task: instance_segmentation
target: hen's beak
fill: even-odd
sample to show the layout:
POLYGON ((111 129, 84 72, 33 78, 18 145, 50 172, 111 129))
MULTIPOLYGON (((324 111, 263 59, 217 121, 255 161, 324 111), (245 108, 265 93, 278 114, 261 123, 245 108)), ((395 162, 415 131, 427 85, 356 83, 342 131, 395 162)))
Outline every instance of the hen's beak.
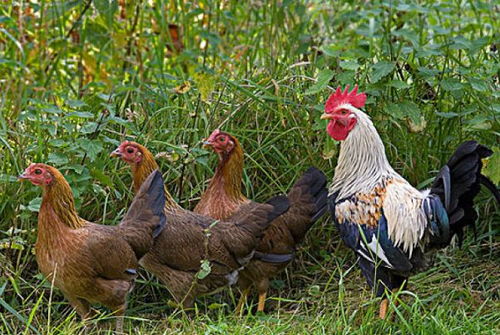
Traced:
POLYGON ((121 157, 122 155, 122 154, 119 148, 115 149, 110 155, 110 157, 121 157))
POLYGON ((325 113, 321 115, 320 119, 326 119, 330 120, 335 118, 334 115, 326 113, 325 113))
POLYGON ((204 148, 210 147, 212 146, 212 142, 208 140, 204 140, 202 143, 204 148))
POLYGON ((29 176, 24 172, 16 178, 18 178, 18 181, 27 180, 29 179, 29 176))

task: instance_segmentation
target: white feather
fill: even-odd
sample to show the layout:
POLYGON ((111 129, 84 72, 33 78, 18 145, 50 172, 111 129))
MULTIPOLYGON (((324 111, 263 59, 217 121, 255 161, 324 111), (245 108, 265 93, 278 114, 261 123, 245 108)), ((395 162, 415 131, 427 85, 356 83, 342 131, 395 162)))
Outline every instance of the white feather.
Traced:
POLYGON ((378 242, 378 241, 375 235, 372 236, 372 241, 366 245, 372 250, 370 251, 374 252, 377 257, 386 263, 386 264, 389 268, 393 268, 392 264, 389 261, 385 254, 383 249, 378 242))

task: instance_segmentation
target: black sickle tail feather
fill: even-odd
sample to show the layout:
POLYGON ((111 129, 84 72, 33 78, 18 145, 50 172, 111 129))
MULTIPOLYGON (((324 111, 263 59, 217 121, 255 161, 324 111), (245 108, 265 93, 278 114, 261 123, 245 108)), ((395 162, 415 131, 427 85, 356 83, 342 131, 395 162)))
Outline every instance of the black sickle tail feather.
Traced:
POLYGON ((323 216, 327 209, 327 203, 328 191, 326 187, 327 181, 326 177, 322 171, 314 167, 308 169, 294 185, 288 194, 291 204, 290 211, 284 216, 288 228, 292 234, 296 242, 300 242, 309 229, 317 220, 323 216))
POLYGON ((431 193, 439 196, 446 209, 449 219, 451 235, 457 234, 460 242, 463 240, 463 228, 469 225, 473 227, 477 218, 477 214, 473 207, 475 198, 479 192, 481 183, 487 187, 494 195, 498 201, 500 197, 498 190, 494 184, 486 177, 481 174, 482 164, 482 159, 486 157, 491 156, 493 152, 488 148, 474 141, 467 141, 460 145, 436 178, 431 188, 431 193))

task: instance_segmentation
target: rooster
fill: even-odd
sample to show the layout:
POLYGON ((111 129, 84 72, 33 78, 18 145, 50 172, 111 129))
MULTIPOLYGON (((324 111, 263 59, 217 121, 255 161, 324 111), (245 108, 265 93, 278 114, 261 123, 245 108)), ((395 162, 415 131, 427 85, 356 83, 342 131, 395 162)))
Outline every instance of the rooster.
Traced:
MULTIPOLYGON (((145 269, 157 276, 165 285, 175 300, 185 308, 191 307, 196 297, 214 292, 222 288, 236 283, 240 272, 252 257, 264 231, 274 219, 288 210, 289 204, 288 199, 283 196, 274 197, 265 204, 249 203, 243 205, 230 218, 219 220, 186 210, 177 204, 168 191, 165 189, 166 200, 165 211, 169 224, 159 236, 150 252, 142 259, 141 263, 145 269), (201 264, 206 264, 202 275, 201 264)), ((139 189, 147 175, 158 167, 153 155, 147 148, 135 142, 124 141, 112 154, 130 165, 132 169, 134 189, 139 189)))
POLYGON ((116 327, 117 332, 123 332, 123 317, 126 307, 126 297, 133 287, 137 276, 138 260, 149 251, 155 239, 165 227, 166 219, 163 210, 165 199, 163 192, 163 180, 158 170, 151 173, 135 197, 125 217, 118 226, 97 225, 80 218, 75 210, 74 199, 71 189, 64 177, 57 169, 48 165, 37 163, 29 166, 19 177, 43 188, 43 196, 38 218, 38 233, 35 247, 37 263, 43 275, 62 291, 64 295, 83 320, 91 316, 90 304, 99 303, 113 310, 117 316, 116 327))
POLYGON ((455 234, 461 241, 464 226, 473 225, 478 216, 472 207, 481 182, 492 191, 498 201, 499 193, 495 185, 481 174, 482 159, 491 155, 493 151, 474 141, 467 141, 460 145, 447 163, 438 174, 429 190, 419 191, 413 187, 391 167, 387 159, 382 141, 368 115, 360 110, 365 104, 366 94, 357 92, 357 85, 352 91, 337 89, 328 99, 321 119, 329 120, 326 131, 335 141, 341 141, 339 157, 329 195, 328 208, 343 240, 357 255, 360 268, 368 283, 382 299, 379 312, 380 318, 385 318, 388 306, 387 293, 405 286, 410 275, 430 267, 435 251, 448 245, 455 234))
MULTIPOLYGON (((241 271, 238 285, 243 291, 235 312, 240 314, 252 287, 256 288, 258 292, 258 304, 257 311, 264 312, 265 302, 271 278, 280 273, 294 258, 295 247, 300 243, 313 223, 321 217, 326 210, 327 194, 325 175, 319 170, 311 167, 294 185, 288 195, 290 202, 290 208, 288 212, 274 220, 265 233, 250 263, 241 271)), ((217 129, 206 139, 205 144, 213 149, 219 155, 219 164, 214 175, 206 191, 202 196, 194 211, 218 219, 225 219, 237 211, 241 206, 250 202, 241 192, 243 168, 243 150, 238 140, 233 136, 217 129)))

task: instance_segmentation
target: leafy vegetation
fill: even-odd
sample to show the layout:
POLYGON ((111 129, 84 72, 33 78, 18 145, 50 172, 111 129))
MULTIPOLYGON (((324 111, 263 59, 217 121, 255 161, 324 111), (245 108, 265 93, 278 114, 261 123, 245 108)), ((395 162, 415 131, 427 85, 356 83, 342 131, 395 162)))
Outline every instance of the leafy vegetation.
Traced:
MULTIPOLYGON (((218 126, 238 136, 246 151, 245 188, 248 197, 259 200, 286 190, 307 166, 314 164, 332 178, 338 146, 324 132, 326 123, 318 118, 327 95, 338 85, 358 84, 369 96, 366 108, 380 132, 393 166, 416 186, 425 188, 459 142, 472 138, 495 149, 497 154, 486 163, 486 173, 499 183, 499 34, 498 6, 492 1, 457 0, 451 1, 256 1, 165 1, 80 0, 66 1, 33 0, 0 3, 0 221, 1 276, 0 283, 0 334, 72 334, 83 326, 59 293, 39 275, 32 250, 36 235, 36 213, 41 200, 38 188, 16 182, 16 176, 31 162, 46 162, 61 168, 72 185, 80 215, 103 224, 116 224, 131 198, 129 169, 107 156, 122 139, 135 139, 156 152, 169 188, 183 206, 193 208, 216 164, 216 157, 201 147, 201 140, 218 126)), ((343 245, 328 218, 314 226, 292 266, 273 283, 271 310, 267 315, 233 317, 234 298, 231 293, 201 299, 191 317, 171 306, 167 293, 150 274, 143 272, 131 298, 126 327, 132 333, 238 333, 261 334, 320 333, 436 333, 459 334, 499 333, 499 212, 486 192, 479 202, 480 219, 475 236, 469 236, 461 249, 451 247, 441 254, 434 268, 411 279, 409 290, 400 294, 391 321, 376 320, 377 303, 354 264, 356 259, 343 245)))

